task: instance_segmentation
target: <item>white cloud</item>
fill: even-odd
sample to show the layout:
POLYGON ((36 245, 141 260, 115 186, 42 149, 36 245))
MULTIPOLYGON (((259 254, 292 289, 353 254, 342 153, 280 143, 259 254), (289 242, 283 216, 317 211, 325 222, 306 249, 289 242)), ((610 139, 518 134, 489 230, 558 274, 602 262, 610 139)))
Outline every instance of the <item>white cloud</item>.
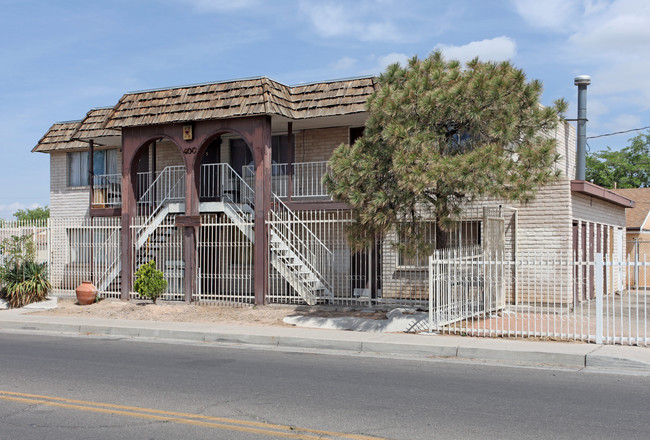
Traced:
POLYGON ((302 1, 300 5, 300 10, 311 22, 317 33, 324 37, 353 37, 362 41, 400 41, 401 37, 395 25, 387 20, 362 20, 358 17, 368 17, 368 6, 364 3, 348 3, 340 4, 302 1))
POLYGON ((516 45, 515 41, 508 37, 504 36, 500 36, 492 39, 487 39, 479 41, 474 41, 462 46, 458 46, 439 44, 434 47, 435 50, 441 50, 447 59, 456 59, 462 62, 466 62, 478 56, 483 61, 503 61, 512 59, 516 53, 516 45))
POLYGON ((581 27, 569 37, 569 42, 577 48, 589 55, 601 56, 605 53, 610 53, 618 56, 636 54, 640 51, 645 52, 650 44, 650 2, 638 5, 640 6, 636 8, 622 11, 619 4, 615 4, 602 13, 586 21, 588 25, 581 27))
POLYGON ((517 11, 525 21, 533 27, 549 29, 561 32, 565 30, 580 12, 583 2, 571 0, 513 0, 514 4, 517 11))
POLYGON ((384 71, 388 66, 392 64, 397 63, 404 67, 408 64, 410 57, 405 54, 401 53, 391 53, 387 55, 378 58, 379 66, 380 71, 384 71))
POLYGON ((329 67, 333 70, 346 70, 350 69, 356 65, 357 64, 357 60, 353 58, 345 56, 336 61, 332 63, 331 63, 329 67))

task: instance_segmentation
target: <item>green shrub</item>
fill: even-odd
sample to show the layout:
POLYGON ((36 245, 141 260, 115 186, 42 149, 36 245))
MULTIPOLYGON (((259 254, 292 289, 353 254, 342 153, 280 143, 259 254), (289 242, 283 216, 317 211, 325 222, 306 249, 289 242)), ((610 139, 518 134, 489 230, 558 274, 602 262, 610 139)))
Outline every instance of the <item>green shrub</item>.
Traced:
POLYGON ((164 292, 168 285, 162 272, 156 269, 156 265, 154 260, 152 260, 147 263, 140 266, 140 267, 136 272, 136 279, 134 285, 134 290, 144 297, 151 298, 155 304, 158 297, 164 292))
POLYGON ((35 247, 32 237, 28 235, 12 236, 3 240, 0 244, 0 250, 2 254, 3 264, 0 268, 0 281, 3 286, 3 294, 9 305, 14 308, 23 306, 31 303, 45 300, 51 287, 50 283, 47 278, 47 269, 46 264, 35 263, 35 247))
POLYGON ((45 300, 51 287, 50 283, 47 278, 47 269, 45 264, 39 264, 32 261, 28 261, 21 264, 14 264, 7 267, 3 267, 0 273, 0 277, 5 287, 4 295, 9 305, 13 308, 22 307, 29 304, 45 300))

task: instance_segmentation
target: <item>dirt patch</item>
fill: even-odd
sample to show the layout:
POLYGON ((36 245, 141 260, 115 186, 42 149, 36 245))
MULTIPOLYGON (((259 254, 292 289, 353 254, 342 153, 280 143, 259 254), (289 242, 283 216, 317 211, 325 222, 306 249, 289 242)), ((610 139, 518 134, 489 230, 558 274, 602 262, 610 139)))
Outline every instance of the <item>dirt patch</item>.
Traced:
POLYGON ((347 316, 374 319, 386 319, 385 312, 365 309, 345 308, 336 308, 324 306, 274 305, 247 307, 206 306, 173 302, 158 301, 155 305, 150 301, 123 301, 115 299, 104 299, 91 305, 79 306, 73 298, 58 298, 58 308, 33 312, 29 314, 43 315, 74 316, 93 317, 107 319, 213 323, 233 325, 290 326, 282 321, 285 316, 340 317, 347 316))

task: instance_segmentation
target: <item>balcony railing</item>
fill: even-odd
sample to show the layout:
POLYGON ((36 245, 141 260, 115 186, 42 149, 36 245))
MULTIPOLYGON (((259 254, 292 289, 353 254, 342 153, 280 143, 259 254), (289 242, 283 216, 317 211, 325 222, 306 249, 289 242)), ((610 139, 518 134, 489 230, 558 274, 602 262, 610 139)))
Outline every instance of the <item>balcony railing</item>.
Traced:
MULTIPOLYGON (((293 164, 292 189, 292 198, 330 198, 322 182, 323 177, 330 167, 327 161, 321 161, 319 162, 302 162, 293 164)), ((272 164, 272 171, 271 184, 272 190, 279 198, 286 198, 288 195, 288 164, 272 164)), ((242 174, 245 181, 252 187, 254 187, 254 169, 252 165, 243 166, 242 174)))
POLYGON ((105 174, 101 175, 93 175, 93 199, 92 208, 103 208, 107 207, 111 208, 121 206, 121 184, 122 176, 119 174, 105 174))
MULTIPOLYGON (((330 167, 327 160, 318 162, 302 162, 293 164, 292 188, 292 198, 316 198, 321 199, 330 197, 322 183, 323 177, 330 167)), ((242 197, 247 197, 246 190, 238 187, 237 183, 222 172, 221 164, 205 164, 201 166, 200 185, 200 198, 205 199, 224 199, 237 202, 242 197)), ((121 207, 121 184, 122 176, 118 174, 109 174, 105 175, 94 175, 93 180, 94 186, 92 208, 121 207)), ((272 164, 271 189, 277 196, 284 199, 288 196, 288 174, 289 168, 288 164, 272 164)), ((136 198, 142 202, 157 197, 157 193, 151 189, 152 173, 145 172, 137 174, 137 181, 136 198)), ((253 165, 247 165, 242 168, 242 178, 252 189, 255 185, 255 174, 253 165)), ((185 185, 178 185, 174 190, 174 197, 181 200, 184 196, 185 185)), ((178 179, 184 175, 184 167, 180 166, 168 167, 178 179)))
POLYGON ((319 162, 311 162, 293 163, 292 191, 292 198, 316 198, 325 197, 329 198, 330 196, 327 192, 325 187, 322 182, 324 176, 329 169, 329 162, 325 161, 319 162))

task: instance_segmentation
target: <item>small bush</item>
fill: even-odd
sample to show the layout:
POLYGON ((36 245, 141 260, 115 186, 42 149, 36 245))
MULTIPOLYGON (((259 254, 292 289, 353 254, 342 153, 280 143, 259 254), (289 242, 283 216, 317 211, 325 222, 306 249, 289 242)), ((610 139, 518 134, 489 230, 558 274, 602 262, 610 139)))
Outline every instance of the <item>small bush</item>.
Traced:
POLYGON ((4 239, 0 244, 0 250, 4 264, 0 268, 0 281, 3 285, 3 294, 9 305, 14 308, 45 300, 51 287, 50 283, 47 278, 47 265, 34 262, 35 252, 35 246, 31 236, 24 235, 22 236, 14 236, 4 239))
POLYGON ((144 297, 151 298, 155 304, 158 297, 164 292, 168 285, 162 272, 156 269, 156 265, 154 260, 152 260, 141 266, 136 272, 136 279, 134 285, 134 290, 144 297))
POLYGON ((50 283, 47 279, 47 269, 45 264, 40 264, 33 262, 26 262, 21 264, 15 264, 12 266, 3 268, 1 277, 5 287, 4 296, 11 308, 15 308, 22 307, 29 304, 45 300, 51 287, 50 283))

